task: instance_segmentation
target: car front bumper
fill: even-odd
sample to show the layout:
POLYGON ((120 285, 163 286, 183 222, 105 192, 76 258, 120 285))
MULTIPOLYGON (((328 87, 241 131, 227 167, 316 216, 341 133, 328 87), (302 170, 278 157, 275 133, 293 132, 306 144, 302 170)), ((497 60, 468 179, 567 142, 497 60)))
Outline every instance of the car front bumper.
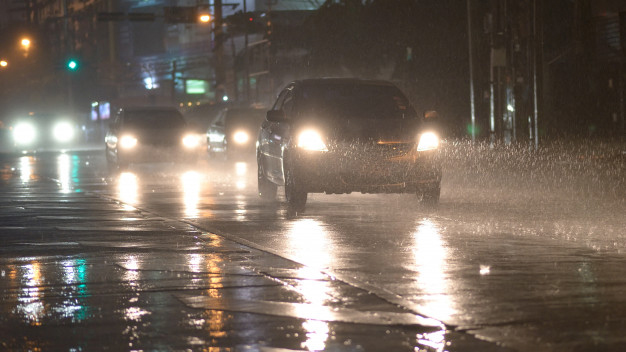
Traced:
POLYGON ((123 164, 138 163, 179 162, 192 162, 196 161, 201 153, 201 147, 190 149, 179 147, 149 146, 143 146, 130 149, 118 150, 117 155, 118 162, 123 164))
POLYGON ((378 155, 357 155, 349 153, 333 152, 315 152, 296 149, 287 162, 286 167, 292 167, 295 174, 307 191, 313 193, 348 193, 352 192, 373 193, 411 193, 419 191, 421 187, 439 183, 441 179, 441 165, 438 151, 412 152, 403 155, 387 157, 378 155))

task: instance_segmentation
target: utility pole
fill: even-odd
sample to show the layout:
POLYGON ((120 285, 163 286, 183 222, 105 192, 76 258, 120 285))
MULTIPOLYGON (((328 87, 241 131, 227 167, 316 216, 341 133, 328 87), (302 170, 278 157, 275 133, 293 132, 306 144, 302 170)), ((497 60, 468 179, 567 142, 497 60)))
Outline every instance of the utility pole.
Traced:
POLYGON ((472 37, 471 14, 470 0, 467 0, 468 31, 469 65, 470 92, 470 98, 471 120, 471 131, 472 143, 475 143, 476 131, 475 102, 474 89, 473 56, 472 37))
POLYGON ((535 149, 538 149, 539 142, 538 127, 540 100, 540 92, 538 91, 541 85, 541 72, 539 71, 543 69, 542 61, 543 59, 543 50, 542 19, 541 0, 533 0, 532 22, 533 44, 533 109, 534 145, 535 149))
POLYGON ((224 37, 223 34, 223 19, 222 0, 214 0, 214 39, 215 47, 214 45, 215 59, 215 68, 216 100, 223 103, 223 99, 226 95, 225 84, 225 74, 223 58, 224 57, 223 48, 224 37))
POLYGON ((172 77, 171 94, 171 98, 172 104, 176 104, 176 85, 177 65, 177 61, 173 59, 172 64, 172 77))
MULTIPOLYGON (((245 76, 244 93, 245 101, 246 105, 249 104, 250 98, 250 86, 249 82, 250 78, 249 66, 248 35, 247 27, 245 28, 244 35, 244 46, 245 50, 244 55, 244 72, 245 76)), ((247 14, 247 0, 243 0, 243 11, 244 15, 247 14)))
MULTIPOLYGON (((65 42, 65 52, 74 54, 74 48, 70 39, 69 34, 69 15, 68 0, 63 0, 62 7, 63 5, 63 16, 64 20, 63 31, 65 42)), ((67 91, 68 107, 72 115, 74 114, 74 107, 73 84, 73 79, 72 74, 67 74, 67 91)))
POLYGON ((623 88, 626 83, 626 10, 619 13, 620 32, 621 44, 622 49, 621 56, 619 62, 619 94, 620 116, 620 136, 622 139, 626 137, 626 97, 623 95, 626 94, 626 89, 623 88))

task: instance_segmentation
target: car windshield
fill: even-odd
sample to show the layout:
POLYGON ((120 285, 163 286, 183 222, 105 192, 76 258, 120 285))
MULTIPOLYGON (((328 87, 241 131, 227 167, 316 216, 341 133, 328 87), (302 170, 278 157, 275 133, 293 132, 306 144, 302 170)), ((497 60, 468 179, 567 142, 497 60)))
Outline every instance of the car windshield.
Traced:
POLYGON ((312 116, 354 119, 396 119, 411 118, 416 116, 415 111, 410 105, 407 99, 397 87, 388 85, 361 84, 347 83, 345 84, 326 84, 312 85, 304 87, 298 104, 303 116, 312 116))
POLYGON ((127 111, 125 117, 124 126, 128 128, 147 129, 171 129, 182 128, 186 126, 186 123, 181 114, 176 111, 127 111))
POLYGON ((230 128, 242 126, 251 126, 256 127, 260 126, 262 122, 265 118, 265 111, 257 109, 245 110, 230 110, 227 115, 226 121, 226 128, 230 128))

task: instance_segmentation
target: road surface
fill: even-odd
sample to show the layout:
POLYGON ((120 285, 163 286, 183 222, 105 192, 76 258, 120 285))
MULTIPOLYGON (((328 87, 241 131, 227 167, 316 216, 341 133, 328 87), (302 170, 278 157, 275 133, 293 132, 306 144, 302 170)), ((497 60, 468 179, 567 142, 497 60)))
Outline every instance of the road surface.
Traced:
POLYGON ((207 350, 211 347, 251 350, 528 351, 618 351, 626 349, 626 220, 624 155, 620 146, 591 153, 586 149, 554 149, 547 153, 473 148, 461 144, 448 147, 440 207, 434 210, 422 208, 412 195, 310 195, 305 214, 290 214, 280 193, 277 202, 263 203, 256 195, 256 164, 252 161, 205 160, 193 167, 165 164, 134 165, 124 172, 108 170, 101 150, 23 155, 5 155, 1 157, 0 236, 1 347, 8 349, 117 350, 207 350))

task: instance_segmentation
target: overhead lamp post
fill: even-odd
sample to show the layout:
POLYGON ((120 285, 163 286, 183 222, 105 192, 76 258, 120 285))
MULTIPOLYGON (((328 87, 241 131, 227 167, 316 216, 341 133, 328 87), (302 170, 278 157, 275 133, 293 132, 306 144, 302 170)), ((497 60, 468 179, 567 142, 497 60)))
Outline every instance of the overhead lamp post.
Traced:
POLYGON ((23 50, 28 50, 30 47, 31 43, 30 39, 26 38, 22 38, 20 42, 21 46, 25 49, 23 50))
POLYGON ((21 39, 20 42, 21 47, 24 52, 24 57, 27 57, 28 55, 31 44, 31 40, 29 38, 25 37, 21 39))
POLYGON ((208 14, 201 14, 199 17, 200 22, 203 23, 209 23, 211 20, 211 16, 208 14))

